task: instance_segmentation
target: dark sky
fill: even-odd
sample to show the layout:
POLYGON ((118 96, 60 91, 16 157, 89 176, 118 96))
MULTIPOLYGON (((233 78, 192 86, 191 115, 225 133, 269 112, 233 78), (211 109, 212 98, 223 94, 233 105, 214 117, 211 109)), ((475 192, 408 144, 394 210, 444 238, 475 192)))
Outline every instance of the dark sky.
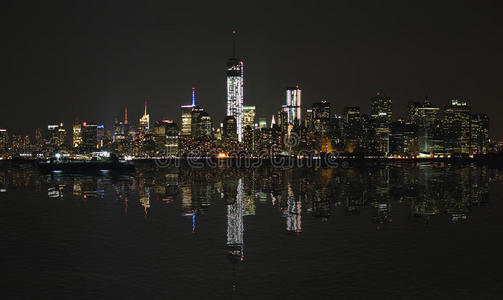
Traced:
POLYGON ((271 1, 228 1, 120 1, 40 1, 31 3, 24 1, 2 2, 2 75, 0 127, 6 127, 13 132, 33 132, 34 128, 62 121, 69 126, 77 115, 82 120, 100 122, 110 127, 114 116, 122 116, 123 105, 128 104, 130 120, 140 118, 145 97, 150 98, 151 119, 169 118, 179 120, 180 105, 191 103, 191 86, 197 87, 197 101, 219 123, 224 117, 226 106, 225 63, 232 53, 231 31, 235 27, 239 33, 237 49, 245 64, 245 105, 257 105, 257 116, 270 116, 285 103, 285 87, 299 83, 303 89, 303 108, 322 99, 328 99, 340 115, 345 105, 359 105, 367 112, 369 99, 378 89, 392 96, 395 115, 404 114, 408 99, 422 100, 427 92, 434 105, 445 105, 453 96, 471 102, 473 112, 487 112, 491 120, 491 137, 503 137, 502 101, 503 63, 503 26, 502 11, 495 1, 271 1))

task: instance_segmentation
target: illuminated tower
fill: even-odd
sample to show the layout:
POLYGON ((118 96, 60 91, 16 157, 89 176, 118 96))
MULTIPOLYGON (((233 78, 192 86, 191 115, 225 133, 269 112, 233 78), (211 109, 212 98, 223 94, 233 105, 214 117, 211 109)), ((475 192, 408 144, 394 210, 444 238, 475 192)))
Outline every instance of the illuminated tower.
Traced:
POLYGON ((147 114, 147 101, 145 101, 144 115, 140 118, 140 125, 143 129, 148 130, 149 130, 149 114, 147 114))
POLYGON ((386 154, 389 153, 389 138, 390 134, 389 127, 392 120, 392 98, 380 93, 382 92, 377 92, 375 96, 370 99, 370 113, 372 122, 375 129, 375 139, 377 143, 378 151, 386 154))
POLYGON ((239 60, 235 55, 235 42, 236 32, 234 29, 233 34, 233 55, 231 59, 227 62, 227 116, 231 116, 235 117, 236 121, 237 129, 238 141, 241 142, 243 137, 243 86, 244 82, 243 71, 243 61, 239 60))
POLYGON ((7 129, 0 129, 0 151, 2 150, 6 150, 8 146, 8 134, 7 129))
POLYGON ((243 128, 245 128, 248 126, 252 129, 254 129, 255 115, 256 114, 255 110, 255 106, 244 106, 243 109, 243 128))
POLYGON ((301 90, 297 84, 295 87, 290 87, 286 89, 286 106, 285 108, 287 112, 287 122, 290 124, 298 123, 301 119, 301 90))
POLYGON ((82 125, 79 123, 73 125, 73 147, 75 148, 81 145, 82 143, 82 132, 81 134, 82 129, 82 125))

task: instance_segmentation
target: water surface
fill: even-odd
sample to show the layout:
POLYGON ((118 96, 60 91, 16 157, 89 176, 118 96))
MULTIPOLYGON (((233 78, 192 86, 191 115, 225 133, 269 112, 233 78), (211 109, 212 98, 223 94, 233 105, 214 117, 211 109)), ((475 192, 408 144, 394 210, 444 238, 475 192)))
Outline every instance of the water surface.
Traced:
POLYGON ((144 165, 134 174, 99 173, 75 175, 59 173, 41 174, 36 168, 14 165, 0 167, 0 219, 2 270, 2 292, 6 298, 229 298, 389 298, 417 299, 422 298, 501 298, 501 239, 503 231, 502 178, 501 171, 487 167, 425 163, 416 165, 394 165, 340 169, 207 169, 158 169, 144 165))

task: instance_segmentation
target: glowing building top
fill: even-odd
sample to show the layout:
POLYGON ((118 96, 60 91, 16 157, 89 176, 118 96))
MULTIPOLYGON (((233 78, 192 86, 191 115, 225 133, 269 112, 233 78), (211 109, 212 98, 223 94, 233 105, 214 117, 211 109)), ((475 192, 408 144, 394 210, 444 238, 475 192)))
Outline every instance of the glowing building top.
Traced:
POLYGON ((144 115, 140 118, 140 126, 147 130, 149 130, 149 114, 147 114, 147 101, 145 101, 144 115))
POLYGON ((286 89, 286 104, 285 109, 287 112, 287 121, 289 124, 293 124, 296 122, 300 122, 301 118, 301 88, 297 85, 294 87, 290 87, 286 89))

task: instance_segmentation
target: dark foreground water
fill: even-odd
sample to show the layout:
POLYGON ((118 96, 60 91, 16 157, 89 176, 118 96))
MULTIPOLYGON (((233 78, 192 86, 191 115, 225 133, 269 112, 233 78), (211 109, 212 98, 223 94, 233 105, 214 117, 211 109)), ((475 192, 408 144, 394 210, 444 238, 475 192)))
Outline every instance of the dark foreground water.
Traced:
POLYGON ((499 170, 469 165, 459 166, 426 163, 418 165, 386 166, 352 169, 299 169, 283 170, 267 168, 252 170, 220 169, 161 169, 143 166, 133 175, 108 173, 81 175, 40 174, 36 168, 16 165, 0 167, 1 297, 5 299, 20 298, 119 298, 226 299, 230 298, 283 299, 329 298, 446 299, 494 299, 502 297, 503 177, 499 170))

